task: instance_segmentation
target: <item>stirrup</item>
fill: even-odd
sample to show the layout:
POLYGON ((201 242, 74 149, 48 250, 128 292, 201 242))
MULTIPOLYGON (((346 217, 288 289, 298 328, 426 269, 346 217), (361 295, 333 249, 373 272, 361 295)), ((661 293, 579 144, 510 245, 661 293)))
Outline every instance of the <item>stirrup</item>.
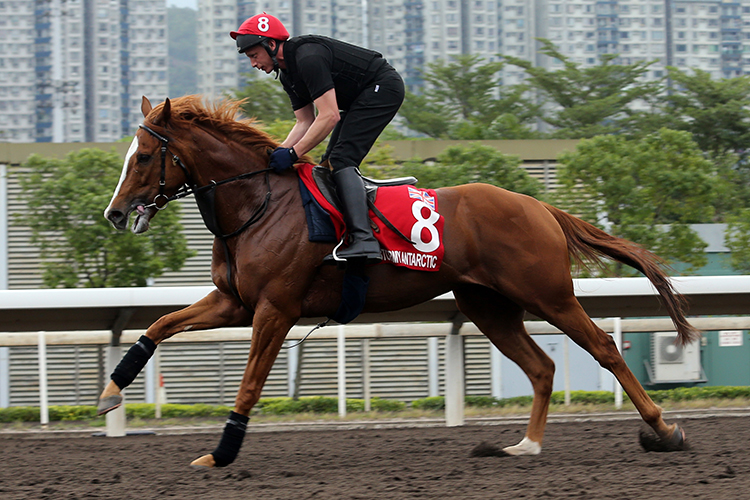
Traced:
POLYGON ((325 256, 323 260, 323 265, 336 265, 339 270, 345 270, 346 266, 346 260, 338 256, 336 252, 343 244, 345 236, 340 241, 334 248, 331 253, 325 256))
POLYGON ((345 235, 340 241, 334 248, 332 251, 331 255, 333 259, 336 263, 345 263, 346 261, 347 260, 338 256, 337 251, 343 244, 345 239, 345 235))

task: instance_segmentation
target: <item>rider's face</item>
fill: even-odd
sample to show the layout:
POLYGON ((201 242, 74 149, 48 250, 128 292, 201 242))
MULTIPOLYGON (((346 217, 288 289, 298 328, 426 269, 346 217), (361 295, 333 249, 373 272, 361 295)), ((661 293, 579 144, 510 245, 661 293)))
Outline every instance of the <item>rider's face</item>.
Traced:
POLYGON ((264 48, 260 45, 255 45, 245 52, 246 56, 251 60, 252 67, 270 74, 275 67, 270 56, 264 48))

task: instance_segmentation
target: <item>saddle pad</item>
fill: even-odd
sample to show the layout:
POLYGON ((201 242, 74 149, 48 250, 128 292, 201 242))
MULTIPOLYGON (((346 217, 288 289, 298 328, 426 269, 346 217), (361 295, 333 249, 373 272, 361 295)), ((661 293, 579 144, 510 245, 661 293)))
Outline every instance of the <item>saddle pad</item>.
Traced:
MULTIPOLYGON (((403 237, 395 232, 370 209, 369 216, 376 226, 374 233, 381 246, 382 257, 385 262, 415 270, 438 271, 444 257, 443 234, 444 218, 438 213, 437 198, 434 190, 406 186, 378 187, 374 203, 379 212, 404 236, 411 241, 406 241, 403 237)), ((312 164, 298 166, 297 171, 301 180, 321 207, 328 213, 335 228, 337 239, 341 239, 345 231, 343 215, 331 205, 321 193, 312 177, 312 164)))

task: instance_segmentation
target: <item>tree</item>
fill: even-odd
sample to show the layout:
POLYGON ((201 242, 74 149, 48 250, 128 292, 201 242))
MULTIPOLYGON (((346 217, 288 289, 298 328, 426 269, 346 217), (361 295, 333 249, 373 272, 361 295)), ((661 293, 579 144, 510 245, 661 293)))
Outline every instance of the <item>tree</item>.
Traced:
MULTIPOLYGON (((719 176, 713 163, 705 157, 687 132, 662 129, 659 133, 650 135, 640 140, 630 140, 621 136, 600 136, 579 142, 575 152, 560 155, 557 174, 561 186, 556 195, 555 204, 601 227, 614 235, 639 243, 669 261, 689 264, 688 272, 707 263, 704 253, 706 245, 688 224, 710 222, 714 212, 713 205, 716 199, 722 196, 726 185, 719 176)), ((625 270, 621 266, 616 266, 608 271, 618 276, 625 270)))
POLYGON ((269 124, 275 121, 283 121, 294 120, 294 115, 289 98, 280 83, 256 73, 243 74, 246 78, 245 84, 242 88, 229 93, 228 97, 239 100, 246 99, 241 108, 242 112, 248 117, 257 119, 264 123, 269 124))
POLYGON ((517 156, 506 155, 491 147, 475 143, 466 146, 454 146, 448 148, 438 155, 436 163, 425 163, 415 160, 406 162, 398 168, 387 169, 387 176, 410 175, 416 177, 420 182, 416 185, 421 188, 434 188, 479 182, 486 183, 531 196, 538 196, 542 190, 541 184, 520 167, 521 161, 517 156))
POLYGON ((668 67, 669 77, 675 82, 677 89, 665 97, 666 105, 663 111, 676 119, 675 128, 689 131, 701 149, 718 157, 727 153, 745 153, 750 144, 750 77, 746 76, 726 79, 712 79, 710 73, 697 69, 690 75, 674 67, 668 67))
POLYGON ((582 68, 558 51, 549 40, 539 39, 542 44, 540 52, 561 62, 563 69, 551 71, 539 66, 534 66, 530 61, 510 56, 503 56, 506 62, 524 69, 528 75, 527 85, 540 91, 543 97, 558 108, 546 113, 541 119, 558 129, 551 134, 557 138, 588 138, 603 134, 617 133, 635 112, 630 106, 638 100, 653 101, 662 89, 661 82, 644 82, 643 77, 652 62, 641 62, 629 65, 614 64, 617 54, 606 54, 601 56, 600 64, 594 67, 582 68))
POLYGON ((409 128, 435 138, 466 139, 514 139, 533 134, 526 126, 537 114, 539 108, 525 98, 527 86, 500 87, 496 76, 504 64, 497 62, 484 62, 480 55, 460 55, 449 63, 440 60, 426 65, 428 69, 422 74, 427 84, 423 95, 416 95, 408 92, 400 113, 409 128), (490 130, 490 126, 501 116, 513 116, 517 121, 513 127, 501 126, 490 130))
POLYGON ((32 243, 39 246, 44 269, 43 280, 47 287, 94 287, 145 286, 148 278, 160 276, 166 269, 177 271, 192 254, 181 231, 179 206, 173 203, 152 220, 152 230, 143 235, 137 236, 129 231, 115 231, 102 214, 109 201, 120 174, 122 160, 117 153, 91 149, 83 149, 67 154, 65 161, 33 155, 21 167, 19 174, 22 200, 26 203, 26 211, 19 215, 16 222, 28 226, 32 234, 32 243))
POLYGON ((724 79, 712 79, 709 73, 695 69, 691 75, 670 66, 669 71, 670 78, 675 82, 676 90, 665 97, 662 115, 672 117, 673 128, 689 131, 701 149, 708 154, 723 172, 726 179, 733 187, 729 195, 723 198, 717 208, 722 213, 731 213, 739 207, 750 207, 750 140, 750 77, 746 76, 724 79))
POLYGON ((725 237, 725 244, 730 252, 730 263, 732 268, 745 274, 750 273, 750 208, 743 208, 732 214, 727 217, 727 231, 725 237))

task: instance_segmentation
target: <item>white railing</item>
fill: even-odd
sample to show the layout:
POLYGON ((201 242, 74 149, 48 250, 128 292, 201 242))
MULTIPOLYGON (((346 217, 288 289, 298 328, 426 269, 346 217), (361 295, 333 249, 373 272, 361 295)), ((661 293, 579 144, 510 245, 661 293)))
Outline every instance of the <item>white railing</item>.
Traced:
MULTIPOLYGON (((371 339, 425 337, 432 338, 445 337, 445 374, 446 426, 461 426, 464 421, 463 401, 464 395, 463 337, 483 335, 473 323, 426 323, 402 324, 358 324, 319 329, 315 333, 315 340, 337 339, 337 350, 339 413, 342 417, 346 415, 346 356, 345 341, 353 339, 367 340, 371 339)), ((49 422, 46 368, 47 364, 46 349, 48 345, 80 345, 105 344, 109 342, 109 332, 21 332, 15 333, 0 333, 0 347, 37 346, 39 355, 40 420, 43 425, 49 422)), ((670 318, 631 319, 609 318, 594 321, 602 330, 613 335, 618 349, 622 352, 622 333, 627 332, 651 332, 673 330, 670 318)), ((183 333, 166 341, 166 343, 248 341, 252 335, 252 328, 237 328, 183 333)), ((690 323, 702 330, 750 330, 750 316, 736 317, 720 317, 692 318, 690 323)), ((369 360, 368 348, 363 348, 362 369, 363 390, 366 409, 370 409, 369 360)), ((545 322, 529 321, 524 323, 529 334, 561 334, 560 330, 545 322)), ((563 368, 565 401, 570 402, 570 369, 566 337, 564 342, 563 368)), ((125 422, 124 411, 113 416, 108 420, 108 435, 123 435, 125 422), (109 431, 112 426, 120 431, 109 431)), ((309 327, 296 326, 289 333, 287 340, 289 344, 295 344, 309 332, 309 327)), ((122 337, 124 345, 130 345, 141 335, 142 331, 125 331, 122 337)), ((160 375, 157 361, 156 368, 148 367, 151 386, 157 387, 160 375)), ((623 399, 621 386, 615 382, 613 386, 616 407, 621 407, 623 399)), ((119 349, 112 352, 108 361, 108 372, 120 360, 119 349)), ((157 396, 157 412, 161 402, 157 396)))
MULTIPOLYGON (((213 287, 177 287, 171 288, 85 289, 61 290, 0 290, 0 326, 7 333, 0 333, 0 346, 40 345, 40 377, 46 364, 42 358, 48 344, 107 344, 113 336, 107 328, 123 329, 121 342, 128 346, 143 332, 123 330, 127 328, 144 328, 161 315, 188 305, 208 294, 213 287)), ((315 339, 332 338, 357 338, 446 337, 446 425, 461 425, 463 421, 463 336, 481 334, 473 324, 456 322, 461 317, 451 294, 445 294, 420 306, 378 315, 364 314, 357 321, 384 321, 401 323, 395 326, 387 323, 353 324, 338 328, 324 328, 315 333, 315 339), (411 321, 443 321, 430 323, 402 324, 411 321)), ((596 322, 604 331, 614 334, 619 347, 622 332, 642 332, 674 330, 669 318, 654 318, 665 314, 650 283, 644 278, 623 278, 619 279, 588 279, 574 280, 576 295, 591 316, 614 317, 596 322), (648 319, 619 319, 622 317, 653 317, 648 319)), ((675 288, 690 300, 689 314, 735 315, 750 314, 750 276, 675 278, 675 288)), ((250 340, 251 329, 243 328, 205 332, 186 332, 170 340, 184 342, 250 340)), ((712 318, 691 318, 691 322, 699 329, 750 329, 750 317, 716 317, 712 318)), ((559 330, 544 322, 526 322, 530 334, 560 334, 559 330)), ((339 394, 345 394, 344 351, 339 346, 339 394)), ((311 327, 299 325, 293 328, 287 338, 291 340, 301 339, 311 327)), ((109 354, 113 363, 119 360, 118 347, 109 354)), ((615 387, 616 399, 621 402, 621 395, 615 387)), ((567 362, 563 369, 567 377, 569 370, 567 362)))

